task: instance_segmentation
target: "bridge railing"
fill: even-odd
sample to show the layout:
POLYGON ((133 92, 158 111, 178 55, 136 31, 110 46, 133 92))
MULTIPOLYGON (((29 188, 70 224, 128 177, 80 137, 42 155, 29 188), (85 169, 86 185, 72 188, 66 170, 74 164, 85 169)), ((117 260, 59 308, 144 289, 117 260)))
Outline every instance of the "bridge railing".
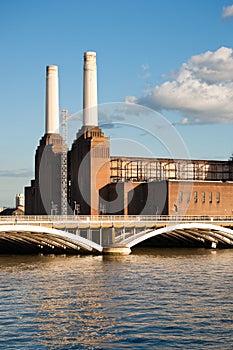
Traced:
POLYGON ((41 223, 53 223, 58 222, 62 223, 71 222, 131 222, 168 222, 183 221, 187 222, 200 221, 205 221, 224 222, 233 221, 233 216, 223 215, 215 215, 211 216, 203 215, 195 216, 197 215, 186 215, 182 216, 176 215, 129 215, 125 216, 121 215, 104 215, 94 216, 72 215, 68 215, 64 216, 58 215, 40 215, 34 216, 21 215, 17 216, 0 216, 0 224, 11 223, 19 223, 23 222, 34 223, 32 222, 41 223))

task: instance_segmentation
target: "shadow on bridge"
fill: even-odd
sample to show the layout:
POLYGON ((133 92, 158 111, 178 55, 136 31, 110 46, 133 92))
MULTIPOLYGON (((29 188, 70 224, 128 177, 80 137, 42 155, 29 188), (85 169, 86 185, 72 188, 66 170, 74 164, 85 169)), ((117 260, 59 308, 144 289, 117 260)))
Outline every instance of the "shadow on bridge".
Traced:
POLYGON ((141 245, 144 246, 183 247, 187 247, 192 246, 192 247, 223 248, 233 248, 233 230, 229 228, 223 227, 218 225, 194 222, 196 223, 179 223, 149 230, 120 238, 120 243, 130 248, 141 245))
POLYGON ((43 226, 23 225, 14 225, 0 225, 0 253, 11 254, 13 253, 18 254, 37 253, 52 254, 70 254, 93 253, 101 253, 103 249, 99 244, 69 232, 43 226))

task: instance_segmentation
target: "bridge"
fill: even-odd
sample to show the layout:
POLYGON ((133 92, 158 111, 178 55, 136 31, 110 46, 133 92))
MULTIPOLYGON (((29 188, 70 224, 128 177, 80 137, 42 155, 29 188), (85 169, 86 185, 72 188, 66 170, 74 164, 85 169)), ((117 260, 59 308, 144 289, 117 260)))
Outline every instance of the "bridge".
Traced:
POLYGON ((180 246, 203 247, 215 249, 218 248, 233 248, 233 217, 229 216, 165 216, 161 215, 151 216, 82 216, 74 215, 72 216, 4 216, 0 217, 0 253, 13 254, 23 253, 62 254, 82 254, 86 253, 99 254, 129 254, 133 248, 140 245, 154 246, 180 246))

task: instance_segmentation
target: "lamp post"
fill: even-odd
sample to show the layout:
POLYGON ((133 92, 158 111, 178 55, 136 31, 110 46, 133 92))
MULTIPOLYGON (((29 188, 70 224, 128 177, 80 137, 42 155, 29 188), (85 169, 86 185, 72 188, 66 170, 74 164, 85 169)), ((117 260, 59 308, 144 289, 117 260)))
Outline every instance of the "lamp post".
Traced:
POLYGON ((75 200, 74 202, 74 215, 79 215, 80 211, 80 206, 75 200))
POLYGON ((51 202, 51 215, 57 215, 57 208, 59 206, 52 201, 51 202))

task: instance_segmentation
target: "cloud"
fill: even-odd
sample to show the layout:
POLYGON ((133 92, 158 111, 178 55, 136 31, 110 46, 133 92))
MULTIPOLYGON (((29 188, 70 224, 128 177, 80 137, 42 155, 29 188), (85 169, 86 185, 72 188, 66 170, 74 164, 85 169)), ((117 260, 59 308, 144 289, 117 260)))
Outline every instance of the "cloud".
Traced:
POLYGON ((33 173, 31 169, 19 169, 15 170, 0 170, 0 177, 8 177, 21 178, 25 178, 32 177, 33 175, 33 173))
POLYGON ((150 68, 148 64, 142 64, 141 67, 143 71, 149 70, 149 68, 150 68))
POLYGON ((147 79, 151 77, 150 68, 151 67, 147 64, 142 64, 141 67, 141 71, 139 75, 139 78, 143 79, 147 79))
POLYGON ((222 18, 226 19, 225 18, 233 17, 233 5, 229 5, 231 6, 224 7, 222 13, 222 18))
POLYGON ((141 97, 127 96, 126 103, 137 103, 159 111, 168 110, 174 110, 180 112, 182 116, 181 124, 185 125, 189 124, 212 123, 224 123, 233 122, 233 52, 232 48, 222 47, 214 52, 208 51, 198 55, 192 56, 187 62, 182 64, 178 71, 161 84, 154 87, 148 91, 146 95, 141 97))

